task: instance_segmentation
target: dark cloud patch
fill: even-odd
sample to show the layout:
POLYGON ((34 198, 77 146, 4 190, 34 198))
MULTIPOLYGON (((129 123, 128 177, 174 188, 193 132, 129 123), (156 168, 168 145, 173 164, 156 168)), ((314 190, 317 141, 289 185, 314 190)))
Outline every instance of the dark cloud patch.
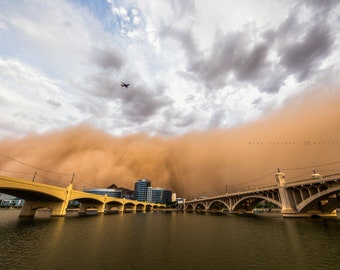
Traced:
MULTIPOLYGON (((164 93, 168 86, 165 83, 156 81, 151 87, 142 83, 139 78, 132 82, 125 81, 131 85, 127 88, 121 87, 120 82, 110 78, 110 73, 104 72, 88 76, 85 80, 85 86, 82 88, 95 99, 92 103, 97 100, 99 102, 101 99, 110 100, 119 104, 119 110, 117 113, 122 115, 126 121, 141 123, 147 120, 152 116, 157 114, 160 109, 171 105, 173 101, 166 95, 164 93)), ((84 103, 76 105, 80 110, 97 116, 101 114, 100 111, 106 109, 99 106, 94 108, 88 104, 82 104, 84 103)), ((137 76, 126 76, 129 77, 139 77, 137 76)))
POLYGON ((120 82, 119 82, 112 78, 112 77, 111 73, 107 72, 101 72, 99 73, 90 75, 85 77, 84 80, 84 86, 81 88, 84 90, 88 93, 97 97, 110 99, 115 97, 116 94, 117 96, 117 91, 120 90, 120 82))
POLYGON ((122 67, 124 63, 122 55, 117 51, 112 49, 113 48, 104 48, 93 47, 92 49, 91 56, 91 60, 95 62, 95 64, 103 69, 108 70, 112 69, 116 70, 120 70, 122 67))
POLYGON ((55 100, 48 99, 47 102, 49 104, 56 108, 60 107, 63 105, 61 103, 55 100))
POLYGON ((261 97, 254 99, 252 103, 252 105, 255 105, 256 106, 262 103, 263 102, 261 97))
POLYGON ((210 119, 209 123, 209 127, 212 128, 219 128, 224 121, 225 121, 226 117, 226 110, 224 108, 220 108, 216 110, 215 110, 210 119))
POLYGON ((260 43, 261 44, 257 44, 252 48, 250 49, 248 53, 245 57, 248 57, 245 59, 241 59, 239 62, 239 66, 236 66, 236 70, 237 76, 240 80, 253 80, 257 78, 261 70, 261 67, 265 66, 267 61, 266 59, 268 52, 269 49, 268 44, 260 43))
POLYGON ((258 82, 257 86, 259 86, 259 90, 263 92, 270 93, 277 93, 284 84, 284 81, 286 77, 286 75, 284 71, 280 66, 273 65, 273 70, 268 70, 268 72, 267 73, 263 75, 263 77, 258 78, 258 82))
POLYGON ((137 86, 131 86, 127 89, 123 90, 119 96, 122 103, 122 114, 130 121, 140 123, 144 122, 154 115, 162 108, 171 105, 173 101, 167 96, 154 91, 147 87, 143 86, 135 85, 137 86))
POLYGON ((107 114, 108 109, 106 105, 102 103, 95 102, 91 101, 93 102, 77 102, 73 104, 82 114, 90 115, 91 116, 103 118, 108 116, 108 112, 107 114))
POLYGON ((150 120, 153 116, 157 117, 158 112, 163 108, 167 108, 172 104, 173 100, 165 94, 165 90, 169 87, 164 82, 155 80, 151 85, 147 85, 138 74, 134 73, 133 68, 130 68, 128 75, 124 70, 119 75, 111 69, 121 69, 123 66, 123 58, 113 50, 94 48, 92 52, 91 58, 101 69, 95 73, 86 76, 81 84, 81 89, 90 96, 87 97, 92 101, 83 101, 75 105, 81 111, 90 115, 99 116, 110 117, 111 114, 113 118, 121 117, 127 125, 138 123, 144 123, 150 120), (127 88, 121 86, 122 81, 131 85, 127 88), (109 106, 107 102, 111 101, 109 106))
POLYGON ((338 5, 339 5, 339 1, 337 0, 303 0, 304 4, 308 7, 310 7, 314 9, 319 13, 324 14, 329 12, 333 9, 338 5))
POLYGON ((191 29, 179 29, 164 25, 162 37, 175 39, 183 49, 186 56, 186 70, 177 73, 183 78, 201 83, 209 90, 223 88, 230 82, 241 87, 246 85, 250 85, 257 88, 262 92, 277 93, 282 87, 289 76, 293 76, 300 82, 306 81, 321 70, 323 61, 331 55, 335 40, 336 33, 332 31, 328 17, 332 15, 332 8, 337 4, 332 0, 330 4, 325 1, 307 1, 294 6, 290 11, 290 15, 275 29, 257 29, 257 40, 252 39, 253 33, 242 31, 222 33, 217 33, 210 52, 201 51, 198 47, 191 29), (298 15, 303 13, 309 15, 312 20, 298 15))
MULTIPOLYGON (((297 36, 301 31, 301 24, 299 24, 298 18, 296 13, 297 11, 288 16, 277 29, 278 30, 272 29, 270 29, 265 32, 264 35, 265 36, 271 41, 279 40, 279 42, 285 44, 284 40, 288 40, 291 39, 292 41, 296 40, 297 36), (293 36, 292 33, 296 33, 293 36)), ((308 29, 308 25, 307 25, 303 28, 308 29)), ((280 46, 281 44, 277 45, 280 46)))
POLYGON ((229 78, 235 78, 237 81, 252 84, 257 84, 260 77, 263 77, 271 66, 267 58, 270 48, 270 43, 260 41, 256 43, 252 43, 246 33, 236 32, 231 32, 227 34, 217 37, 213 47, 209 56, 201 58, 191 59, 188 66, 190 72, 194 73, 199 80, 203 81, 206 87, 214 89, 224 87, 226 84, 229 78))
POLYGON ((160 27, 159 34, 160 32, 160 37, 165 38, 172 38, 176 40, 184 50, 187 54, 193 57, 196 57, 197 53, 197 45, 195 41, 194 37, 192 33, 189 29, 183 29, 175 28, 171 26, 167 25, 163 25, 160 27))
MULTIPOLYGON (((168 26, 163 28, 163 37, 172 38, 177 40, 186 53, 187 59, 187 75, 183 72, 177 72, 180 76, 189 80, 196 80, 204 84, 206 88, 212 89, 216 89, 224 87, 229 79, 233 78, 242 83, 259 84, 259 79, 264 77, 267 74, 268 70, 272 68, 267 58, 269 52, 271 48, 271 43, 269 39, 264 38, 256 43, 252 43, 247 33, 239 32, 230 32, 226 34, 217 35, 212 48, 209 54, 205 54, 199 50, 196 43, 193 35, 190 30, 184 30, 174 29, 168 26)), ((263 87, 263 91, 271 91, 273 85, 280 86, 280 81, 275 84, 266 82, 265 85, 268 87, 263 87)))
POLYGON ((276 31, 265 31, 262 36, 262 41, 256 42, 251 42, 247 33, 229 33, 216 40, 210 56, 204 59, 197 61, 192 61, 190 65, 190 71, 192 72, 210 88, 217 88, 225 86, 229 77, 236 78, 237 82, 249 84, 259 88, 260 91, 271 93, 278 92, 286 79, 290 75, 294 75, 300 82, 306 80, 320 69, 321 62, 330 55, 334 40, 330 29, 326 23, 322 24, 319 22, 314 25, 307 26, 305 23, 299 23, 294 16, 290 16, 276 31), (278 60, 273 59, 269 60, 269 53, 274 51, 278 56, 278 60))
POLYGON ((186 115, 184 114, 177 115, 175 123, 175 126, 181 128, 190 126, 196 122, 198 120, 196 114, 192 113, 186 115))
POLYGON ((170 3, 173 11, 177 18, 180 18, 188 16, 188 14, 192 13, 194 12, 196 8, 195 5, 195 1, 191 0, 188 0, 184 1, 171 1, 170 3))
POLYGON ((302 40, 297 42, 292 42, 286 45, 284 49, 283 47, 280 52, 280 62, 287 70, 288 74, 293 74, 297 77, 298 81, 303 81, 307 79, 311 73, 319 68, 320 62, 328 56, 334 43, 334 39, 331 34, 330 29, 325 25, 320 25, 318 24, 309 29, 308 33, 305 33, 302 40))

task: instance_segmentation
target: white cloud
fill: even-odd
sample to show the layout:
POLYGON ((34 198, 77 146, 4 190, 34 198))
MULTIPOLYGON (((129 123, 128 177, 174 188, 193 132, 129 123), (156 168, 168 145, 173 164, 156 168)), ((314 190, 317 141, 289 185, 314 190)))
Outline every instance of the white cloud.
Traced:
MULTIPOLYGON (((20 136, 32 132, 43 132, 51 128, 59 128, 63 121, 59 116, 60 112, 72 114, 76 112, 68 106, 67 95, 59 89, 56 82, 50 79, 43 74, 31 67, 22 63, 15 59, 7 59, 0 58, 0 104, 1 102, 0 110, 1 114, 0 123, 3 129, 2 135, 6 135, 6 129, 11 130, 14 128, 12 126, 15 122, 15 136, 20 136), (17 133, 18 129, 21 132, 17 133)), ((68 123, 64 123, 64 127, 68 125, 68 123)))
POLYGON ((0 3, 0 97, 3 115, 0 122, 3 131, 0 136, 15 135, 16 129, 10 126, 14 120, 22 127, 24 134, 33 131, 41 132, 82 122, 86 122, 115 134, 135 133, 142 130, 150 133, 175 134, 212 128, 225 128, 254 119, 279 106, 285 101, 330 72, 338 73, 339 35, 335 27, 340 13, 339 7, 313 2, 294 3, 286 1, 261 1, 261 5, 246 0, 240 1, 134 1, 96 1, 97 7, 85 1, 4 1, 0 3), (131 84, 128 90, 120 86, 121 80, 131 84), (16 111, 12 105, 18 104, 16 111))

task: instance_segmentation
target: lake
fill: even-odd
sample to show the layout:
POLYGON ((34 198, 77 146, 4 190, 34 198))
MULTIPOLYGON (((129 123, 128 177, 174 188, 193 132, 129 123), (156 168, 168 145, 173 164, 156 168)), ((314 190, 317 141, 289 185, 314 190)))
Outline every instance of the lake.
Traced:
POLYGON ((54 270, 83 269, 129 269, 149 270, 169 269, 174 270, 183 269, 286 269, 340 269, 340 219, 313 219, 307 218, 289 219, 274 215, 266 216, 219 215, 175 212, 129 213, 122 214, 55 218, 19 218, 19 210, 0 210, 0 269, 7 270, 16 269, 34 270, 45 269, 54 270))

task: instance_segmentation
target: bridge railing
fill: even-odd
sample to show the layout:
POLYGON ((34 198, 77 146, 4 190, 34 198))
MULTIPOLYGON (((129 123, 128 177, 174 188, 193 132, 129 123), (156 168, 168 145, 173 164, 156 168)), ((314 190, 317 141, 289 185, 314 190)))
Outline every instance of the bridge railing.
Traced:
POLYGON ((202 198, 187 200, 187 202, 197 202, 209 200, 214 200, 222 198, 232 197, 240 195, 249 194, 258 192, 274 190, 278 188, 278 186, 276 185, 269 185, 271 186, 256 187, 256 188, 240 191, 229 193, 222 194, 218 195, 211 196, 202 198))
MULTIPOLYGON (((202 198, 194 199, 187 200, 186 202, 190 203, 191 202, 198 202, 203 201, 212 200, 240 195, 249 194, 256 192, 268 191, 277 189, 278 185, 276 183, 275 185, 261 186, 256 186, 251 188, 251 186, 250 185, 246 185, 242 188, 240 187, 238 188, 239 190, 235 192, 235 191, 227 193, 216 195, 211 196, 202 198)), ((289 187, 299 185, 310 184, 324 182, 328 182, 333 181, 339 179, 340 181, 340 173, 336 173, 334 174, 324 175, 320 175, 320 177, 312 177, 305 179, 289 182, 286 183, 286 186, 289 187)))
POLYGON ((335 173, 337 174, 324 175, 320 175, 320 177, 312 177, 305 179, 295 181, 287 183, 287 186, 292 186, 304 184, 309 184, 322 182, 333 181, 333 180, 339 178, 340 180, 340 173, 335 173))
POLYGON ((76 190, 82 191, 86 189, 96 188, 96 186, 91 186, 91 184, 87 183, 77 176, 78 175, 70 174, 56 173, 28 171, 25 172, 21 171, 6 170, 0 168, 0 175, 19 179, 24 180, 28 182, 33 182, 52 185, 57 186, 63 188, 67 187, 71 183, 73 183, 73 189, 76 190))
POLYGON ((60 174, 56 174, 40 172, 30 171, 32 172, 15 171, 0 169, 0 174, 4 176, 15 178, 23 180, 30 182, 34 182, 46 184, 52 184, 59 187, 65 187, 69 185, 72 179, 72 175, 60 174))

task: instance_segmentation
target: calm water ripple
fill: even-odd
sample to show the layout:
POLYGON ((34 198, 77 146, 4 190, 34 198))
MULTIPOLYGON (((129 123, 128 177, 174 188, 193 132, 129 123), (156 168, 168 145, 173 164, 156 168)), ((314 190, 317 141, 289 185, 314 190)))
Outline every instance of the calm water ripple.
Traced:
POLYGON ((21 269, 30 270, 107 269, 124 270, 137 269, 141 270, 184 269, 289 269, 340 269, 339 259, 340 249, 340 219, 284 219, 280 217, 255 217, 202 215, 189 213, 150 213, 124 214, 63 218, 41 219, 18 219, 19 212, 12 210, 0 210, 0 269, 8 270, 21 269))

